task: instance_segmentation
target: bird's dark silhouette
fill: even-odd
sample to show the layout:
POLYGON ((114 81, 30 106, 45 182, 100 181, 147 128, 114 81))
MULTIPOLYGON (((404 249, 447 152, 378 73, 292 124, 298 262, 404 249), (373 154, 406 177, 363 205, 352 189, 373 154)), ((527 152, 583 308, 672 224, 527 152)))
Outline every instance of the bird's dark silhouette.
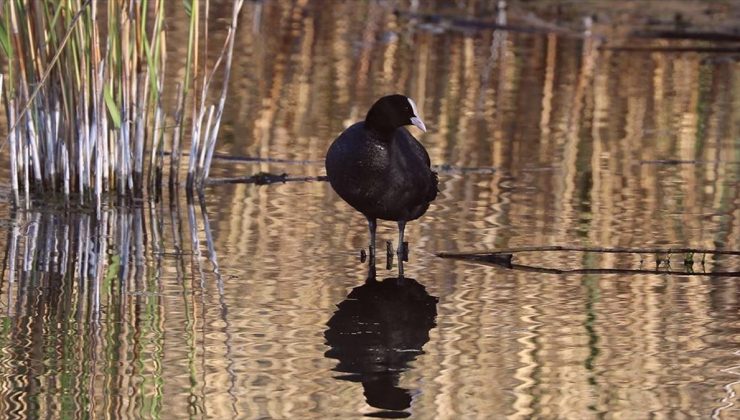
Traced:
POLYGON ((438 180, 436 172, 431 170, 429 156, 423 145, 403 127, 411 124, 426 132, 426 128, 419 116, 414 101, 405 96, 396 94, 380 98, 369 110, 365 119, 350 126, 336 138, 328 150, 325 163, 329 182, 340 197, 367 218, 370 232, 370 265, 375 265, 375 233, 378 219, 397 221, 399 233, 397 252, 399 263, 399 275, 403 277, 404 241, 404 231, 406 223, 423 215, 437 195, 438 180))
POLYGON ((384 411, 372 415, 378 417, 404 417, 409 415, 403 411, 411 406, 411 395, 409 391, 398 386, 399 376, 418 355, 423 354, 422 348, 429 340, 429 332, 435 325, 437 298, 428 294, 424 286, 410 278, 389 278, 379 282, 370 276, 366 283, 353 289, 344 301, 339 304, 336 312, 327 324, 328 328, 325 334, 326 342, 331 348, 324 356, 339 360, 335 370, 346 374, 338 379, 362 383, 367 404, 384 411))

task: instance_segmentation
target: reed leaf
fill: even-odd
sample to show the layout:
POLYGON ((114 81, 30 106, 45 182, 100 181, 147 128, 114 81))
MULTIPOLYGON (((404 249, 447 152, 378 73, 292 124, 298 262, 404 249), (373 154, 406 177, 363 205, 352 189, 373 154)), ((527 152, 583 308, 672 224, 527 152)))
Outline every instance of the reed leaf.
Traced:
POLYGON ((4 24, 0 26, 0 44, 6 56, 11 56, 12 52, 12 48, 11 43, 10 36, 7 29, 7 26, 4 24))
POLYGON ((117 130, 121 125, 121 119, 120 112, 116 103, 113 97, 111 86, 107 85, 104 89, 104 95, 105 103, 115 127, 117 130))
POLYGON ((182 0, 182 3, 185 11, 188 17, 190 17, 192 16, 193 6, 193 0, 182 0))

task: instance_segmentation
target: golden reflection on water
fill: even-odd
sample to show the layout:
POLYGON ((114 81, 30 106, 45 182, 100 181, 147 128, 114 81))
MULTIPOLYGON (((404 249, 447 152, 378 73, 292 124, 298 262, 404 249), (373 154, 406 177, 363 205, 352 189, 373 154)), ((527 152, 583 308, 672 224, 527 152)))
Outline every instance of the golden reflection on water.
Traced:
MULTIPOLYGON (((737 62, 705 54, 611 51, 594 39, 486 31, 435 31, 394 14, 391 2, 346 2, 323 8, 319 2, 251 2, 246 4, 238 39, 230 94, 219 152, 301 162, 219 163, 211 172, 216 176, 270 172, 321 176, 325 149, 342 128, 361 118, 376 97, 398 90, 414 97, 430 132, 419 136, 439 169, 442 191, 424 218, 408 225, 411 259, 405 269, 437 302, 436 319, 420 352, 396 365, 398 386, 411 395, 410 413, 416 418, 625 417, 737 417, 740 387, 740 288, 736 279, 681 276, 560 276, 512 271, 436 258, 434 252, 539 245, 740 248, 740 75, 737 62)), ((99 224, 87 216, 19 215, 12 220, 6 247, 18 250, 14 266, 5 265, 2 292, 4 338, 0 366, 0 408, 24 417, 50 413, 120 417, 351 418, 375 412, 360 383, 340 379, 342 359, 324 356, 342 350, 325 337, 352 289, 362 285, 366 274, 356 255, 366 242, 365 221, 340 200, 324 182, 215 186, 206 193, 206 219, 199 208, 112 209, 99 224), (28 267, 22 256, 68 243, 74 247, 49 254, 78 269, 53 270, 31 257, 28 267), (192 242, 186 225, 198 223, 197 243, 192 242), (215 254, 206 249, 207 235, 212 235, 215 254), (88 243, 98 251, 75 248, 88 243)), ((394 239, 395 227, 389 222, 379 228, 379 239, 394 239)), ((399 344, 415 332, 385 330, 399 344)), ((737 261, 711 262, 738 272, 737 261)), ((618 262, 605 254, 598 264, 611 267, 618 262)), ((559 262, 542 253, 541 262, 559 262)), ((393 276, 380 266, 379 277, 393 276)))

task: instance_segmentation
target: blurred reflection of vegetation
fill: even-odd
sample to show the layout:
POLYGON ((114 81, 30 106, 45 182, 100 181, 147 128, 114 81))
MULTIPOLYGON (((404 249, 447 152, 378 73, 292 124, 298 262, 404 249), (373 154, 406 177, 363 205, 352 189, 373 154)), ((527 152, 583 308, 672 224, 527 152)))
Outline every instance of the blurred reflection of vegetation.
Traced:
MULTIPOLYGON (((183 246, 179 205, 172 206, 166 219, 164 207, 121 207, 102 212, 99 218, 92 213, 21 212, 14 214, 8 237, 0 286, 3 311, 0 340, 0 388, 5 395, 0 400, 3 412, 37 418, 43 413, 71 414, 103 412, 129 413, 137 417, 158 417, 161 411, 164 382, 166 291, 162 282, 166 267, 175 267, 181 303, 186 322, 179 327, 185 337, 190 395, 188 399, 191 414, 203 413, 202 368, 197 347, 205 331, 197 329, 206 314, 196 312, 206 307, 201 304, 206 273, 200 255, 198 208, 188 205, 189 228, 193 253, 183 246), (167 224, 172 228, 171 236, 162 231, 167 224), (189 272, 196 273, 189 282, 184 275, 189 272), (193 270, 186 270, 188 256, 193 270), (174 238, 168 247, 165 236, 174 238)), ((202 207, 201 212, 208 244, 210 235, 207 215, 202 207)), ((209 243, 207 255, 215 269, 218 261, 209 243)), ((224 291, 217 274, 219 294, 224 291)), ((226 311, 219 313, 225 323, 226 311)))

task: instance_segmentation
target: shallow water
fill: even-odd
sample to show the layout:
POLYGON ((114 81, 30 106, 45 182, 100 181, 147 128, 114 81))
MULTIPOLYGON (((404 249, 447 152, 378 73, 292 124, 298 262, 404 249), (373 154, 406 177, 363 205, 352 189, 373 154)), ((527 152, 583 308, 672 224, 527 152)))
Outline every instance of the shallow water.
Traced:
MULTIPOLYGON (((245 7, 220 153, 278 160, 252 162, 216 161, 215 177, 271 172, 300 176, 322 176, 325 149, 340 130, 362 117, 374 98, 393 91, 404 92, 416 100, 429 132, 413 132, 426 146, 440 174, 441 192, 424 217, 406 228, 411 251, 403 282, 378 258, 378 283, 365 284, 366 269, 358 260, 367 239, 365 220, 340 200, 325 182, 219 185, 207 189, 203 207, 185 202, 146 204, 139 208, 111 205, 100 217, 84 212, 14 212, 3 206, 3 277, 0 286, 0 410, 12 417, 65 417, 360 418, 366 415, 423 418, 739 417, 740 404, 740 284, 737 277, 656 274, 556 275, 439 258, 434 253, 551 245, 604 247, 740 249, 740 74, 737 62, 705 54, 613 51, 601 48, 596 40, 509 32, 440 30, 396 16, 386 3, 346 3, 333 8, 249 2, 245 7)), ((527 264, 561 268, 653 265, 656 255, 634 255, 627 263, 611 254, 531 253, 514 257, 527 264)), ((702 268, 697 254, 694 271, 740 272, 740 257, 709 257, 702 268)), ((379 241, 396 240, 395 224, 384 222, 379 228, 379 241)), ((671 255, 671 269, 684 271, 683 254, 671 255)))

